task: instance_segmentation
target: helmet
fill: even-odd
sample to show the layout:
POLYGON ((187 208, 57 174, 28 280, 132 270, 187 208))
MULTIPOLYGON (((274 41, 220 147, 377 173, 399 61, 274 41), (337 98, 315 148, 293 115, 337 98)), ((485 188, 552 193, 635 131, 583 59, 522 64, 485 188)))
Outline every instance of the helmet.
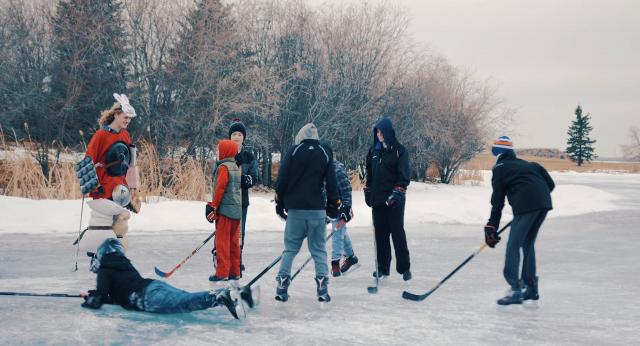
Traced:
POLYGON ((112 200, 117 204, 123 207, 127 206, 130 203, 131 199, 131 194, 129 188, 124 185, 120 184, 113 189, 112 196, 112 200))

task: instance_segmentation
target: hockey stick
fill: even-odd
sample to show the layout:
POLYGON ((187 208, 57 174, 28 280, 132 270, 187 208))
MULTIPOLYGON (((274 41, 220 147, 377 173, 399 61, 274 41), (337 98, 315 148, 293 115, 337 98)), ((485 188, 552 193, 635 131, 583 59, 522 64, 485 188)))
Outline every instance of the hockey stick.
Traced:
POLYGON ((239 289, 241 297, 246 301, 250 308, 253 308, 256 304, 253 298, 251 286, 256 282, 282 259, 284 253, 282 253, 270 264, 265 268, 257 275, 247 284, 240 288, 239 289))
POLYGON ((85 196, 83 193, 82 197, 82 201, 80 218, 78 236, 78 240, 76 245, 75 264, 75 269, 71 271, 74 272, 78 271, 78 263, 80 240, 81 236, 82 224, 83 211, 84 205, 85 196))
MULTIPOLYGON (((292 283, 295 278, 305 267, 312 259, 314 257, 310 256, 309 257, 302 265, 294 274, 291 278, 290 280, 292 283)), ((341 229, 344 225, 346 223, 342 218, 336 226, 336 229, 332 231, 326 239, 327 242, 333 236, 336 231, 341 229)))
POLYGON ((86 296, 86 292, 85 294, 75 294, 53 293, 38 293, 18 292, 0 292, 0 295, 13 296, 24 296, 47 297, 51 297, 74 298, 81 298, 86 296))
MULTIPOLYGON (((486 242, 477 250, 467 258, 457 267, 436 285, 435 287, 423 294, 414 294, 407 291, 403 291, 402 298, 414 301, 421 301, 425 299, 434 292, 442 285, 460 269, 470 261, 487 247, 486 242)), ((504 230, 510 226, 512 222, 509 222, 497 232, 497 235, 501 234, 504 230)))
POLYGON ((215 231, 205 239, 196 249, 192 251, 190 255, 188 256, 178 264, 170 271, 169 272, 165 272, 161 271, 158 267, 154 267, 155 272, 158 276, 166 278, 170 277, 171 275, 185 263, 196 253, 214 236, 216 232, 215 231))
POLYGON ((375 280, 375 286, 371 286, 367 287, 367 289, 368 293, 373 294, 374 294, 378 293, 379 279, 379 269, 377 255, 377 244, 375 230, 375 224, 373 228, 374 234, 374 251, 375 267, 376 271, 375 280))

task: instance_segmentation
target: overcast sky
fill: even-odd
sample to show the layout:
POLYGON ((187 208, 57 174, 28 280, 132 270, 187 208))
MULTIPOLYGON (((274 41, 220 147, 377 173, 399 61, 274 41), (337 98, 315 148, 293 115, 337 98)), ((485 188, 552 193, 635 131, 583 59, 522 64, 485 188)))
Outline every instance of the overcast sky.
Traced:
POLYGON ((482 79, 489 77, 499 86, 499 93, 509 107, 516 108, 515 133, 511 135, 516 147, 549 147, 562 149, 566 148, 566 133, 578 104, 592 116, 592 137, 598 141, 595 146, 597 154, 603 157, 621 156, 620 144, 626 143, 630 125, 640 125, 640 1, 629 0, 397 0, 388 2, 406 9, 411 21, 408 31, 415 41, 426 45, 448 58, 454 65, 469 70, 482 79))

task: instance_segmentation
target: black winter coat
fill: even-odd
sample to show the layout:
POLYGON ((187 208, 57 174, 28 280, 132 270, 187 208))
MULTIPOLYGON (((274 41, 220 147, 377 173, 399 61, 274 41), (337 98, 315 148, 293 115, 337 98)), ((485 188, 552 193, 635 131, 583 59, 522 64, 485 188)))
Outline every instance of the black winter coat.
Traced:
POLYGON ((493 190, 491 198, 492 209, 490 218, 488 223, 498 228, 500 222, 502 210, 504 206, 504 199, 506 194, 514 215, 518 215, 537 210, 548 210, 552 209, 551 193, 555 187, 555 183, 545 169, 537 163, 518 159, 513 151, 509 151, 499 156, 496 164, 493 168, 492 184, 493 190))
POLYGON ((333 153, 331 147, 327 144, 314 139, 305 139, 299 144, 292 147, 285 155, 281 161, 276 184, 276 195, 283 200, 285 209, 312 210, 326 210, 326 205, 323 192, 326 183, 327 200, 334 205, 338 199, 336 177, 333 166, 333 153))
POLYGON ((244 149, 235 156, 236 163, 241 169, 241 175, 250 175, 252 178, 252 183, 249 187, 243 184, 241 185, 242 195, 242 206, 245 207, 249 205, 249 196, 248 189, 250 188, 259 182, 259 176, 258 165, 253 154, 244 149))
POLYGON ((401 187, 406 189, 410 182, 410 175, 409 156, 405 148, 396 140, 395 133, 391 121, 387 118, 382 118, 373 129, 374 143, 373 147, 368 151, 366 161, 366 186, 369 190, 371 195, 371 202, 372 206, 381 206, 385 205, 388 198, 396 186, 401 187), (386 149, 378 140, 376 134, 377 129, 381 130, 384 136, 385 143, 387 144, 386 149))
POLYGON ((127 258, 117 253, 111 253, 104 256, 100 263, 100 267, 97 274, 97 294, 102 296, 103 302, 113 301, 126 309, 133 310, 138 310, 138 307, 132 304, 129 300, 130 293, 137 292, 142 295, 144 289, 154 280, 150 279, 143 279, 127 258))

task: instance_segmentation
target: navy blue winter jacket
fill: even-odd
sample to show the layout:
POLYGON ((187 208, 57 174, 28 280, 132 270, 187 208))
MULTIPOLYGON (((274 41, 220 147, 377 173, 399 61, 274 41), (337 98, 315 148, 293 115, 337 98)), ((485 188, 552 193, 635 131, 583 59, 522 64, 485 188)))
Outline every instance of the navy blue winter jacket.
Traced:
POLYGON ((406 189, 410 182, 410 175, 409 156, 405 148, 397 141, 391 120, 387 118, 382 118, 373 129, 373 134, 374 144, 367 154, 366 163, 366 186, 369 190, 371 194, 371 202, 372 206, 383 206, 396 186, 401 187, 406 189), (385 143, 387 144, 386 149, 377 138, 376 133, 376 129, 380 129, 384 136, 385 143))
POLYGON ((513 151, 509 151, 501 154, 492 170, 492 182, 493 192, 491 198, 492 209, 490 218, 488 223, 498 228, 500 222, 505 196, 507 197, 515 216, 537 210, 548 210, 552 209, 551 193, 555 187, 555 183, 545 169, 537 163, 518 159, 513 151))

